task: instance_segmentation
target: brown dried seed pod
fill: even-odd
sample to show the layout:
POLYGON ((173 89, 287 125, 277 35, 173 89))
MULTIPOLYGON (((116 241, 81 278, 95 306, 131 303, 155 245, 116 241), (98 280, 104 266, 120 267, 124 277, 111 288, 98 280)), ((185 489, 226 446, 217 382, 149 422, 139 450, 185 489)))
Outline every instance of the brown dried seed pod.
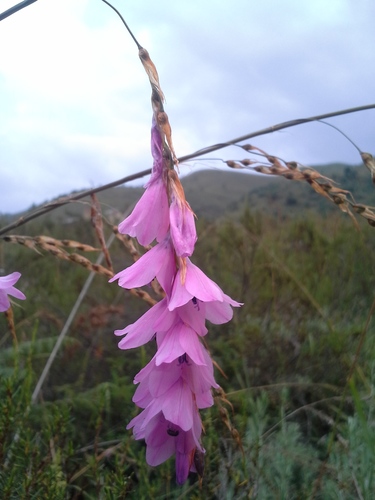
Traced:
POLYGON ((291 171, 289 170, 282 174, 285 178, 297 181, 301 181, 306 179, 305 178, 302 172, 298 170, 291 171))
POLYGON ((351 205, 353 209, 356 213, 361 214, 367 210, 367 207, 365 205, 359 204, 353 204, 351 205))
POLYGON ((332 198, 335 204, 340 205, 344 203, 347 201, 345 195, 339 194, 334 194, 333 193, 332 198))
MULTIPOLYGON (((287 172, 283 174, 283 177, 288 180, 295 180, 295 177, 293 173, 291 172, 287 172)), ((302 177, 303 179, 303 176, 302 177)))
POLYGON ((238 163, 234 161, 230 160, 229 160, 227 161, 226 162, 227 166, 229 166, 231 168, 237 169, 241 169, 244 167, 238 163))
POLYGON ((294 170, 298 168, 298 163, 294 161, 290 161, 292 162, 287 162, 286 165, 289 169, 294 170))
POLYGON ((241 159, 240 163, 245 166, 249 166, 253 164, 254 164, 254 160, 246 159, 242 160, 241 159))
POLYGON ((251 151, 255 148, 250 144, 246 144, 239 146, 246 151, 251 151))

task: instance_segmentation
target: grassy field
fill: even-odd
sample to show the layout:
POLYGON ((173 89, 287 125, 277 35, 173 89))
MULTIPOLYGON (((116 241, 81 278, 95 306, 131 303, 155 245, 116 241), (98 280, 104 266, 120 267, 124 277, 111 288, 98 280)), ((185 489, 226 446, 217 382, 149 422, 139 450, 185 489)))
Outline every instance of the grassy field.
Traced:
MULTIPOLYGON (((193 474, 183 487, 176 486, 173 459, 154 470, 146 465, 144 444, 134 441, 125 424, 138 412, 131 401, 134 375, 153 356, 153 345, 131 351, 119 351, 113 332, 138 318, 149 305, 113 284, 104 276, 96 276, 67 334, 35 405, 30 405, 31 394, 57 338, 89 274, 85 268, 41 250, 37 251, 4 241, 1 245, 2 265, 6 270, 17 269, 23 274, 19 284, 29 299, 14 309, 17 347, 4 319, 0 317, 0 490, 4 499, 97 499, 142 498, 237 499, 371 498, 375 490, 374 371, 375 338, 372 317, 375 297, 374 228, 359 220, 360 232, 344 213, 309 189, 308 185, 232 172, 204 172, 193 174, 184 180, 187 198, 198 215, 198 241, 193 260, 232 297, 245 303, 228 325, 210 325, 206 342, 217 364, 215 376, 223 391, 215 394, 216 406, 202 412, 205 430, 206 466, 202 485, 193 474)), ((32 236, 40 234, 84 242, 99 247, 88 216, 88 204, 78 203, 24 225, 17 233, 32 236)), ((336 165, 324 167, 324 174, 352 191, 359 202, 370 203, 373 188, 364 169, 336 165)), ((140 191, 120 188, 100 196, 108 237, 117 215, 138 198, 140 191)), ((110 250, 116 272, 133 261, 123 245, 117 240, 110 250)), ((93 262, 98 252, 84 253, 93 262)))

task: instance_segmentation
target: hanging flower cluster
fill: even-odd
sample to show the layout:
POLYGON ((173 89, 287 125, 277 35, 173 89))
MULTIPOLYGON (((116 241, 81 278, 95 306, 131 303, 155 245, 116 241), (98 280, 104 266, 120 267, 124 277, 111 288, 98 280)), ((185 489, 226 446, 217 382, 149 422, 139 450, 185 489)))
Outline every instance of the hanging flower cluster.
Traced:
POLYGON ((21 275, 19 272, 14 272, 11 274, 0 278, 0 312, 4 312, 8 310, 10 306, 10 302, 8 296, 9 295, 17 298, 22 300, 26 299, 25 295, 21 291, 14 287, 15 284, 19 279, 21 275))
POLYGON ((212 389, 219 387, 214 378, 212 359, 200 340, 207 334, 206 320, 218 325, 230 320, 233 315, 232 306, 237 307, 241 305, 229 297, 190 260, 197 238, 193 211, 185 198, 183 188, 174 167, 176 163, 167 116, 162 107, 162 94, 159 87, 156 70, 145 51, 141 49, 140 56, 149 75, 153 91, 152 98, 154 114, 151 132, 151 149, 154 161, 151 178, 146 185, 146 190, 131 214, 119 226, 119 232, 135 237, 144 247, 156 240, 156 244, 131 266, 115 275, 110 281, 118 280, 120 286, 129 289, 146 285, 156 278, 165 292, 165 297, 134 323, 121 330, 117 330, 114 334, 125 337, 118 343, 121 350, 138 347, 155 338, 157 347, 156 353, 148 365, 135 376, 134 383, 139 384, 132 400, 144 411, 130 421, 127 428, 133 428, 135 439, 145 439, 147 446, 146 458, 149 465, 156 466, 175 454, 177 483, 184 484, 190 471, 203 475, 203 459, 204 449, 201 442, 202 426, 199 410, 213 405, 212 389))

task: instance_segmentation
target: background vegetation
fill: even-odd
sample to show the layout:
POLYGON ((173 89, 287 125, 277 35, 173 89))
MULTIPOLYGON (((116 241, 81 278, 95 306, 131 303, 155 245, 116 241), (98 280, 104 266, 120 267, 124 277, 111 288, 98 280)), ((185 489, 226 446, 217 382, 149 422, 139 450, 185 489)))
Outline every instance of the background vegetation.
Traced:
MULTIPOLYGON (((201 485, 194 474, 182 488, 175 484, 173 459, 156 469, 146 466, 144 443, 135 441, 125 427, 137 411, 131 400, 134 389, 132 378, 153 354, 153 345, 130 351, 119 351, 113 331, 135 320, 149 306, 101 276, 96 276, 52 367, 37 404, 30 405, 31 394, 64 323, 89 273, 78 265, 10 243, 1 243, 1 266, 8 272, 17 269, 23 274, 19 286, 29 299, 14 309, 18 343, 15 347, 5 319, 0 317, 0 489, 2 499, 220 498, 296 499, 307 498, 371 499, 375 490, 374 365, 375 344, 374 331, 371 321, 375 284, 373 240, 375 231, 362 219, 359 233, 348 216, 304 185, 277 178, 254 177, 236 172, 206 172, 196 173, 185 179, 186 196, 198 216, 198 239, 194 261, 232 297, 245 303, 229 324, 209 327, 208 346, 217 363, 216 378, 225 392, 216 394, 216 406, 201 413, 205 427, 206 469, 201 485)), ((70 205, 27 224, 16 232, 33 236, 40 234, 80 241, 99 247, 89 219, 89 202, 70 205)), ((371 203, 373 190, 365 168, 330 165, 323 172, 351 191, 362 203, 371 203)), ((136 200, 142 190, 121 188, 101 195, 107 235, 126 207, 136 200)), ((110 249, 116 272, 133 261, 119 241, 110 249)))

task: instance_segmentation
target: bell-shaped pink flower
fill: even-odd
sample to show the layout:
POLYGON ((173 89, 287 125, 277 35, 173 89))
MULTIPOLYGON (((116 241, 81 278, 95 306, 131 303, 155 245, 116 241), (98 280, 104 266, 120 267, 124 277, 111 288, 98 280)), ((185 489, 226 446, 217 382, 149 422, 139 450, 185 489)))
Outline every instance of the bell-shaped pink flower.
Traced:
POLYGON ((152 418, 144 432, 144 437, 147 445, 146 458, 148 464, 152 466, 157 466, 169 458, 174 454, 176 455, 176 479, 179 484, 183 484, 187 479, 189 471, 195 471, 194 458, 197 449, 201 454, 205 452, 200 443, 200 438, 202 427, 199 414, 195 415, 193 426, 189 431, 184 431, 180 428, 167 420, 161 412, 152 418))
MULTIPOLYGON (((171 311, 186 304, 191 300, 198 300, 206 303, 213 302, 226 303, 238 308, 241 304, 233 300, 225 294, 216 283, 209 278, 196 266, 191 262, 189 258, 185 258, 186 269, 180 268, 176 274, 173 284, 171 295, 168 307, 171 311)), ((215 311, 215 309, 209 309, 209 314, 213 319, 218 316, 218 312, 225 315, 223 310, 215 311)))
MULTIPOLYGON (((194 413, 198 412, 191 390, 185 382, 179 377, 172 386, 164 393, 159 397, 155 398, 151 398, 145 409, 128 424, 127 428, 134 427, 134 434, 137 440, 143 438, 143 432, 153 417, 160 412, 163 412, 165 418, 185 431, 190 430, 193 424, 194 413)), ((139 393, 137 399, 138 401, 139 393)))
POLYGON ((19 290, 13 286, 19 279, 21 275, 19 272, 14 272, 11 274, 0 278, 0 312, 3 312, 10 308, 10 303, 8 295, 10 295, 19 299, 24 300, 26 299, 25 295, 19 290))
POLYGON ((124 221, 119 224, 118 229, 120 233, 130 235, 128 236, 136 237, 141 245, 146 246, 156 239, 159 242, 165 238, 169 227, 169 208, 167 192, 163 179, 160 177, 150 184, 136 205, 133 211, 124 221))
POLYGON ((119 224, 118 228, 119 232, 137 238, 141 245, 146 246, 156 239, 158 242, 162 241, 165 237, 169 228, 169 205, 166 185, 166 181, 163 175, 163 145, 161 136, 155 120, 153 117, 151 133, 151 149, 154 160, 151 178, 145 186, 146 190, 129 216, 119 224))

